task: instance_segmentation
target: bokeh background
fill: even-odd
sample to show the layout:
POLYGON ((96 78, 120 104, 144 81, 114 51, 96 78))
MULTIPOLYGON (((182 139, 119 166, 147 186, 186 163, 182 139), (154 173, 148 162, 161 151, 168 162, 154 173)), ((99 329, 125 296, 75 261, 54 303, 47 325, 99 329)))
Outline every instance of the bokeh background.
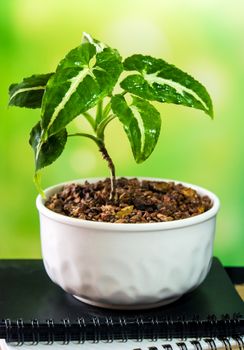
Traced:
MULTIPOLYGON (((221 209, 218 219, 214 253, 227 265, 244 265, 244 161, 243 157, 244 145, 243 133, 244 51, 243 39, 244 27, 244 0, 167 0, 136 0, 132 1, 98 0, 0 0, 0 6, 0 109, 1 113, 0 142, 0 258, 34 258, 41 257, 38 216, 35 207, 36 190, 32 181, 34 167, 32 151, 28 144, 29 131, 39 118, 39 110, 30 110, 7 107, 9 85, 35 73, 52 72, 61 58, 71 49, 79 44, 84 31, 118 49, 124 57, 134 53, 141 53, 163 58, 190 73, 206 86, 214 102, 215 117, 214 122, 202 112, 184 107, 158 104, 163 120, 160 140, 152 156, 142 165, 135 164, 125 134, 116 120, 107 129, 107 146, 115 162, 118 175, 164 177, 194 183, 214 191, 221 199, 221 209)), ((77 138, 69 141, 63 154, 58 161, 43 172, 43 187, 79 177, 108 176, 108 170, 95 146, 88 140, 77 138)))

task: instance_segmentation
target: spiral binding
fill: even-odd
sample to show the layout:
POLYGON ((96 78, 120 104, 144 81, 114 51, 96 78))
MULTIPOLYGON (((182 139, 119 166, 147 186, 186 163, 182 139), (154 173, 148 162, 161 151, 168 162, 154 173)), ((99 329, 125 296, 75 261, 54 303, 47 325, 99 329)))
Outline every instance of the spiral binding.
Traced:
MULTIPOLYGON (((225 350, 232 350, 232 346, 230 340, 231 339, 225 338, 218 339, 218 345, 216 340, 211 338, 206 338, 208 339, 203 339, 200 341, 191 341, 190 343, 195 346, 194 347, 195 350, 201 349, 205 348, 204 343, 208 344, 208 349, 213 349, 217 350, 219 346, 219 343, 222 343, 225 350)), ((159 350, 163 348, 163 349, 168 350, 173 350, 173 348, 171 344, 163 344, 159 346, 161 347, 155 346, 149 346, 148 349, 151 350, 159 350)), ((243 350, 244 348, 244 344, 243 340, 241 337, 233 339, 238 345, 239 350, 243 350)), ((189 350, 189 349, 188 345, 184 342, 176 342, 177 347, 178 345, 178 350, 189 350)), ((139 347, 132 349, 135 350, 143 350, 139 347)))
POLYGON ((35 319, 31 321, 32 333, 32 343, 31 341, 30 345, 36 345, 40 342, 39 335, 39 324, 38 320, 35 319))
POLYGON ((79 329, 77 342, 80 344, 81 344, 85 343, 86 339, 86 324, 84 318, 79 318, 77 321, 78 327, 79 329))
MULTIPOLYGON (((125 330, 127 326, 126 318, 125 317, 121 317, 120 319, 119 317, 119 324, 121 328, 121 341, 123 342, 127 342, 128 340, 128 335, 125 331, 125 330)), ((113 322, 113 326, 114 328, 114 324, 113 322)))
MULTIPOLYGON (((67 318, 56 324, 53 319, 49 319, 44 322, 40 322, 34 319, 29 322, 25 322, 21 319, 13 321, 6 319, 0 323, 0 338, 5 338, 7 343, 12 343, 15 345, 21 345, 25 343, 29 345, 35 345, 41 342, 50 345, 56 342, 60 342, 65 345, 71 342, 81 344, 87 342, 97 343, 101 342, 110 343, 114 341, 125 342, 132 339, 139 343, 146 339, 156 343, 160 339, 170 341, 174 338, 179 339, 178 346, 180 350, 187 350, 186 339, 195 339, 190 342, 195 348, 195 350, 202 350, 202 340, 204 334, 204 342, 208 344, 209 349, 216 350, 215 338, 221 339, 226 350, 231 350, 231 345, 228 339, 231 338, 235 339, 239 348, 244 350, 244 344, 242 336, 244 335, 244 319, 237 315, 232 316, 224 315, 219 321, 213 314, 204 321, 195 316, 190 321, 182 317, 173 320, 168 317, 104 317, 78 318, 76 322, 72 322, 67 318)), ((167 344, 163 346, 167 350, 172 350, 167 344)))
MULTIPOLYGON (((194 345, 196 350, 202 350, 202 348, 201 344, 199 340, 195 340, 190 342, 192 343, 190 344, 194 345)), ((212 340, 211 338, 212 342, 214 342, 213 338, 212 340)))

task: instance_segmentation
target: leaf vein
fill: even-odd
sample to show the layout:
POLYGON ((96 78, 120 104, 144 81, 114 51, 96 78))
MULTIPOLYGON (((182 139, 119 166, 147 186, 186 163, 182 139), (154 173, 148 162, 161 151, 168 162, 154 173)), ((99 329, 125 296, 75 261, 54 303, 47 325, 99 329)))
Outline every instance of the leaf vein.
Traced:
POLYGON ((141 116, 139 111, 136 106, 132 105, 131 104, 130 108, 133 114, 133 115, 137 121, 139 130, 140 130, 141 138, 141 152, 143 155, 145 143, 145 130, 143 120, 141 116))
POLYGON ((168 85, 176 90, 176 92, 184 97, 184 92, 186 92, 190 94, 191 95, 203 105, 206 110, 208 110, 209 109, 206 103, 202 100, 198 94, 197 94, 192 90, 182 85, 181 84, 170 79, 167 79, 160 77, 156 74, 160 73, 158 72, 151 74, 143 74, 144 79, 148 82, 150 86, 153 86, 154 83, 161 85, 165 84, 168 85))
POLYGON ((9 101, 10 101, 17 95, 24 92, 31 91, 41 90, 45 90, 46 86, 35 86, 33 87, 27 88, 23 88, 18 90, 11 96, 9 101))
POLYGON ((89 67, 85 68, 76 76, 71 79, 70 80, 71 84, 69 88, 63 97, 60 103, 56 106, 52 116, 49 123, 48 128, 50 128, 50 127, 62 109, 64 109, 64 108, 66 104, 74 93, 76 92, 77 88, 80 84, 85 78, 85 77, 91 73, 89 67))

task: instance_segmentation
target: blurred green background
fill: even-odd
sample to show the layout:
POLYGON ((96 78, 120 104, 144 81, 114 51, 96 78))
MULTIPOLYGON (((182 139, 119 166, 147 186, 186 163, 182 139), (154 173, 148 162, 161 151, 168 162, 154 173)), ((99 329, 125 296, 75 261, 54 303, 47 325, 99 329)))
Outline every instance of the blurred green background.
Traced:
MULTIPOLYGON (((102 0, 0 0, 0 59, 1 71, 0 98, 1 124, 0 147, 1 152, 0 195, 0 258, 29 258, 40 257, 39 226, 35 202, 37 193, 32 180, 34 166, 32 151, 28 144, 29 131, 39 118, 39 110, 29 110, 7 107, 8 98, 7 91, 9 85, 35 73, 52 72, 61 58, 71 49, 79 44, 84 31, 118 49, 123 57, 135 53, 141 53, 163 58, 191 74, 206 86, 214 102, 215 117, 214 122, 202 112, 184 107, 169 105, 157 105, 161 112, 163 120, 160 140, 153 154, 145 163, 138 165, 134 163, 127 139, 118 123, 113 121, 107 131, 107 145, 116 165, 118 175, 164 177, 194 183, 214 191, 221 198, 221 210, 218 217, 214 254, 226 265, 244 265, 244 167, 243 158, 244 144, 243 135, 244 47, 243 43, 244 23, 244 0, 184 0, 116 1, 102 0)), ((107 168, 95 146, 88 140, 77 138, 69 141, 63 154, 58 161, 43 172, 43 187, 60 182, 77 178, 109 175, 107 168)))

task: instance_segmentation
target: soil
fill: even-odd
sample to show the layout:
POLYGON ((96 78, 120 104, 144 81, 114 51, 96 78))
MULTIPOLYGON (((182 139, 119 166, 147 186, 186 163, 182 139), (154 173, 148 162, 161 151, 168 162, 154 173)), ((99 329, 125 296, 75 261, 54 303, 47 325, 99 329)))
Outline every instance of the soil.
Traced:
POLYGON ((75 184, 66 185, 57 193, 51 196, 45 203, 46 207, 53 211, 70 217, 94 221, 98 221, 116 223, 137 223, 160 222, 170 221, 188 218, 198 215, 210 209, 212 205, 210 198, 206 196, 200 196, 195 190, 173 182, 140 181, 135 178, 132 179, 120 178, 116 180, 116 195, 117 199, 114 201, 109 200, 110 192, 110 179, 106 179, 95 183, 90 183, 86 181, 83 185, 75 184))

